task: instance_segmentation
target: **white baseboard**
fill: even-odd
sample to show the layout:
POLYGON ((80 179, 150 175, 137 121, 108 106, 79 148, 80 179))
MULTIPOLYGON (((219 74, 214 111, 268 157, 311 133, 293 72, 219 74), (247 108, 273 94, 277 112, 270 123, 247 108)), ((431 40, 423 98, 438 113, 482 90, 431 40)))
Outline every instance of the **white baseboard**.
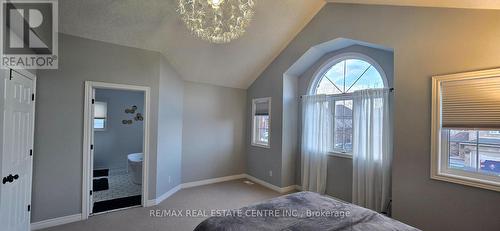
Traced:
POLYGON ((160 203, 174 194, 180 190, 181 190, 181 185, 178 185, 173 188, 160 196, 158 198, 150 200, 147 201, 146 207, 148 207, 160 204, 160 203))
POLYGON ((245 178, 246 178, 254 182, 270 189, 277 192, 281 193, 285 193, 290 192, 294 190, 296 190, 297 185, 293 185, 285 187, 279 187, 275 185, 269 183, 247 174, 245 174, 245 178))
MULTIPOLYGON (((167 192, 158 197, 158 198, 147 201, 145 206, 148 207, 153 206, 159 204, 177 192, 182 189, 200 186, 234 180, 246 178, 258 184, 280 193, 286 193, 295 190, 300 190, 302 186, 294 185, 288 186, 282 188, 269 183, 247 174, 238 174, 240 175, 235 175, 192 182, 185 183, 178 185, 167 192)), ((73 215, 51 219, 46 220, 37 222, 31 224, 31 230, 37 230, 56 226, 70 223, 82 220, 82 213, 73 215)))
POLYGON ((211 184, 217 183, 234 180, 241 179, 245 178, 246 174, 240 174, 238 175, 234 175, 217 178, 208 179, 204 180, 185 183, 178 185, 172 189, 155 199, 149 200, 146 205, 147 207, 152 206, 159 204, 163 201, 171 196, 178 191, 182 189, 194 187, 211 184))
POLYGON ((83 220, 82 219, 82 214, 76 214, 72 215, 61 217, 45 220, 37 222, 31 223, 31 230, 38 230, 47 228, 57 226, 74 222, 83 220))
POLYGON ((181 187, 182 189, 194 187, 211 184, 217 183, 234 180, 246 178, 246 174, 238 174, 240 175, 224 176, 226 177, 215 178, 198 181, 185 183, 181 184, 181 187))

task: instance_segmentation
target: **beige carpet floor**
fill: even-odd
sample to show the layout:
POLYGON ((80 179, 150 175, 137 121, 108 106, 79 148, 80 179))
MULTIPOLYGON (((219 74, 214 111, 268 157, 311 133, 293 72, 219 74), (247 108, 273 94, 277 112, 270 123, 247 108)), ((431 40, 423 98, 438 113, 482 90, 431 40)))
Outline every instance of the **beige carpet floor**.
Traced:
POLYGON ((157 206, 145 208, 135 208, 99 215, 92 216, 87 220, 45 229, 47 231, 135 231, 191 231, 201 222, 206 218, 202 217, 185 217, 185 210, 234 209, 253 204, 275 197, 280 196, 280 194, 256 184, 250 185, 243 183, 244 179, 184 189, 179 191, 157 206), (154 217, 150 216, 150 210, 184 210, 183 217, 154 217))

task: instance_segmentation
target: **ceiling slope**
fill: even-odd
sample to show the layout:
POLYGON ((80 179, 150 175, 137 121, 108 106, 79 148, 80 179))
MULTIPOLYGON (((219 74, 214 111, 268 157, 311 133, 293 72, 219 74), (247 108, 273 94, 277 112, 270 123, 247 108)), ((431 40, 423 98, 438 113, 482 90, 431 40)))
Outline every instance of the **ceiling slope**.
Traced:
POLYGON ((239 39, 227 44, 218 45, 205 42, 192 36, 182 22, 176 12, 177 0, 66 0, 59 1, 60 13, 60 32, 91 39, 161 52, 185 80, 246 89, 288 44, 295 36, 325 4, 324 0, 256 0, 256 14, 246 33, 239 39))
POLYGON ((365 4, 385 5, 408 6, 431 7, 458 8, 479 9, 500 9, 500 0, 325 0, 328 2, 344 3, 365 4))

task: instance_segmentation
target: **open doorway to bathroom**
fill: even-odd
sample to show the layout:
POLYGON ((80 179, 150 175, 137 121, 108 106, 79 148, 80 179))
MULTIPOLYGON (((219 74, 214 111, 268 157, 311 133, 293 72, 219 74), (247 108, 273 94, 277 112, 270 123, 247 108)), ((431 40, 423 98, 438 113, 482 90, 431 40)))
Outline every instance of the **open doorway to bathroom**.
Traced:
POLYGON ((86 217, 97 214, 145 205, 147 200, 147 174, 148 139, 149 129, 147 117, 149 105, 149 88, 137 86, 91 82, 86 82, 86 86, 84 150, 84 182, 83 187, 85 192, 82 205, 82 214, 86 217))

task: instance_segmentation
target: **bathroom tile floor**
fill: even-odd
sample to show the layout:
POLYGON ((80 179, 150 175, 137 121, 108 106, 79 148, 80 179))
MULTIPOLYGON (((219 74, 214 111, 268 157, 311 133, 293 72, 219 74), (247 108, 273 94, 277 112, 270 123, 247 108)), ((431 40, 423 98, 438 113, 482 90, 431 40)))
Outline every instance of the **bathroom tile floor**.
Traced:
POLYGON ((93 201, 96 202, 104 201, 113 199, 126 197, 138 195, 141 195, 142 186, 135 184, 131 181, 131 177, 126 171, 114 172, 112 171, 108 177, 109 189, 101 191, 94 192, 93 201))

